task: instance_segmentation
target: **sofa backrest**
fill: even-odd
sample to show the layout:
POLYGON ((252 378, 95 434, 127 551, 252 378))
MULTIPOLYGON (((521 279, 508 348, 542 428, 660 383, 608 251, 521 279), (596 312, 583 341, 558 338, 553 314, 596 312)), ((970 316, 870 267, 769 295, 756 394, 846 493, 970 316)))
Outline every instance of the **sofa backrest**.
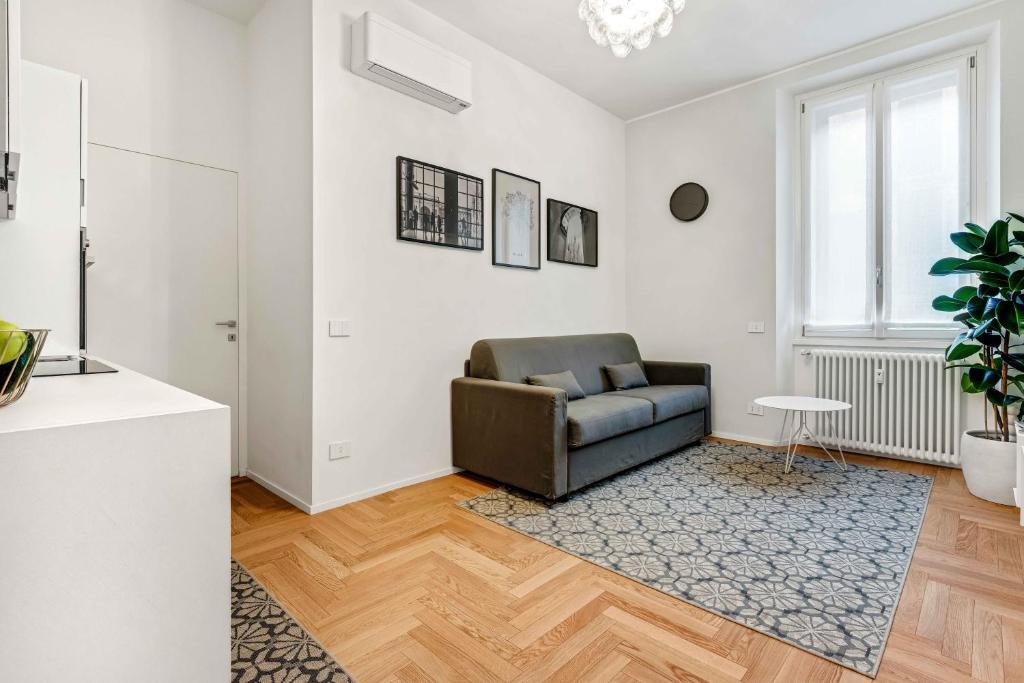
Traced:
POLYGON ((571 370, 587 395, 602 393, 611 389, 602 367, 606 365, 641 361, 637 344, 631 335, 622 333, 480 340, 473 345, 469 363, 469 377, 520 383, 524 383, 527 376, 554 373, 571 370))

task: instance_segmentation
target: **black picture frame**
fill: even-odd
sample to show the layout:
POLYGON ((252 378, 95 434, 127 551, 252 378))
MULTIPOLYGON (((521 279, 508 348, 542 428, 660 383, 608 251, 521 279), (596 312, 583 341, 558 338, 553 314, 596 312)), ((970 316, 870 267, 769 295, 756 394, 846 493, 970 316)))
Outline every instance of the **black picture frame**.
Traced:
POLYGON ((541 183, 536 180, 500 169, 492 168, 491 210, 492 238, 492 265, 513 268, 532 270, 541 270, 541 183), (498 206, 501 189, 499 182, 502 176, 515 179, 516 182, 534 185, 535 189, 534 209, 533 211, 536 230, 534 251, 536 255, 536 265, 533 265, 532 257, 529 264, 514 263, 507 260, 499 260, 499 245, 504 243, 504 241, 499 242, 499 229, 505 228, 503 224, 498 221, 498 206))
POLYGON ((399 155, 396 159, 396 237, 402 241, 482 252, 485 246, 484 205, 484 179, 465 173, 399 155), (417 182, 421 185, 420 195, 416 193, 417 182), (416 181, 418 168, 421 172, 420 180, 416 181), (424 207, 425 211, 421 215, 418 210, 424 207), (425 182, 429 174, 430 184, 425 182))
POLYGON ((597 211, 557 199, 547 198, 547 261, 596 268, 599 264, 599 224, 597 211), (562 233, 563 221, 574 210, 578 210, 581 221, 580 231, 581 235, 580 256, 582 260, 574 260, 566 254, 564 241, 561 245, 558 240, 566 238, 562 233))

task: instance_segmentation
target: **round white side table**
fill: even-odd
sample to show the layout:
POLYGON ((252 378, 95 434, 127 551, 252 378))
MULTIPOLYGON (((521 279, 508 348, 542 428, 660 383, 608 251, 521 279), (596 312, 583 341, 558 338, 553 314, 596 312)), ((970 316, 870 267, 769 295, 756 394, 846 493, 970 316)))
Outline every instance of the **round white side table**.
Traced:
POLYGON ((754 399, 757 405, 784 411, 784 416, 780 438, 781 442, 785 434, 787 419, 790 423, 790 431, 787 447, 784 472, 789 474, 794 460, 799 440, 805 433, 815 441, 837 465, 846 471, 847 467, 833 419, 831 413, 851 409, 852 405, 843 401, 803 396, 769 396, 754 399), (840 456, 840 461, 825 447, 807 423, 806 415, 810 413, 825 413, 840 456))

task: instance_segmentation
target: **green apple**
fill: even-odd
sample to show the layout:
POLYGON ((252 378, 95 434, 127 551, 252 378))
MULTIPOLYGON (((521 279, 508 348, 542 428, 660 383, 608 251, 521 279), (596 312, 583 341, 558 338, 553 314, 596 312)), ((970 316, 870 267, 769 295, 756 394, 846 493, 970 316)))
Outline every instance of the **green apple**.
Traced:
POLYGON ((28 344, 26 333, 19 330, 16 325, 0 320, 0 364, 4 364, 19 358, 25 350, 28 344))

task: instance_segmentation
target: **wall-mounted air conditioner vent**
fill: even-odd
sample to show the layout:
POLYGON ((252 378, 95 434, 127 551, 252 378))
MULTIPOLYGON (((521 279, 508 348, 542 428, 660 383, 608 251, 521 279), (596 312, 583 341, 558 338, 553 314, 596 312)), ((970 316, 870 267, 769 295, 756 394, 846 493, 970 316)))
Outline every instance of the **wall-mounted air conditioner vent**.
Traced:
POLYGON ((471 106, 472 80, 472 66, 468 61, 373 13, 367 11, 352 27, 352 68, 354 73, 453 113, 458 113, 471 106))
POLYGON ((373 64, 369 70, 378 75, 405 87, 415 90, 419 93, 436 101, 443 104, 446 108, 453 103, 458 101, 456 98, 429 86, 410 79, 400 74, 377 64, 373 64))

